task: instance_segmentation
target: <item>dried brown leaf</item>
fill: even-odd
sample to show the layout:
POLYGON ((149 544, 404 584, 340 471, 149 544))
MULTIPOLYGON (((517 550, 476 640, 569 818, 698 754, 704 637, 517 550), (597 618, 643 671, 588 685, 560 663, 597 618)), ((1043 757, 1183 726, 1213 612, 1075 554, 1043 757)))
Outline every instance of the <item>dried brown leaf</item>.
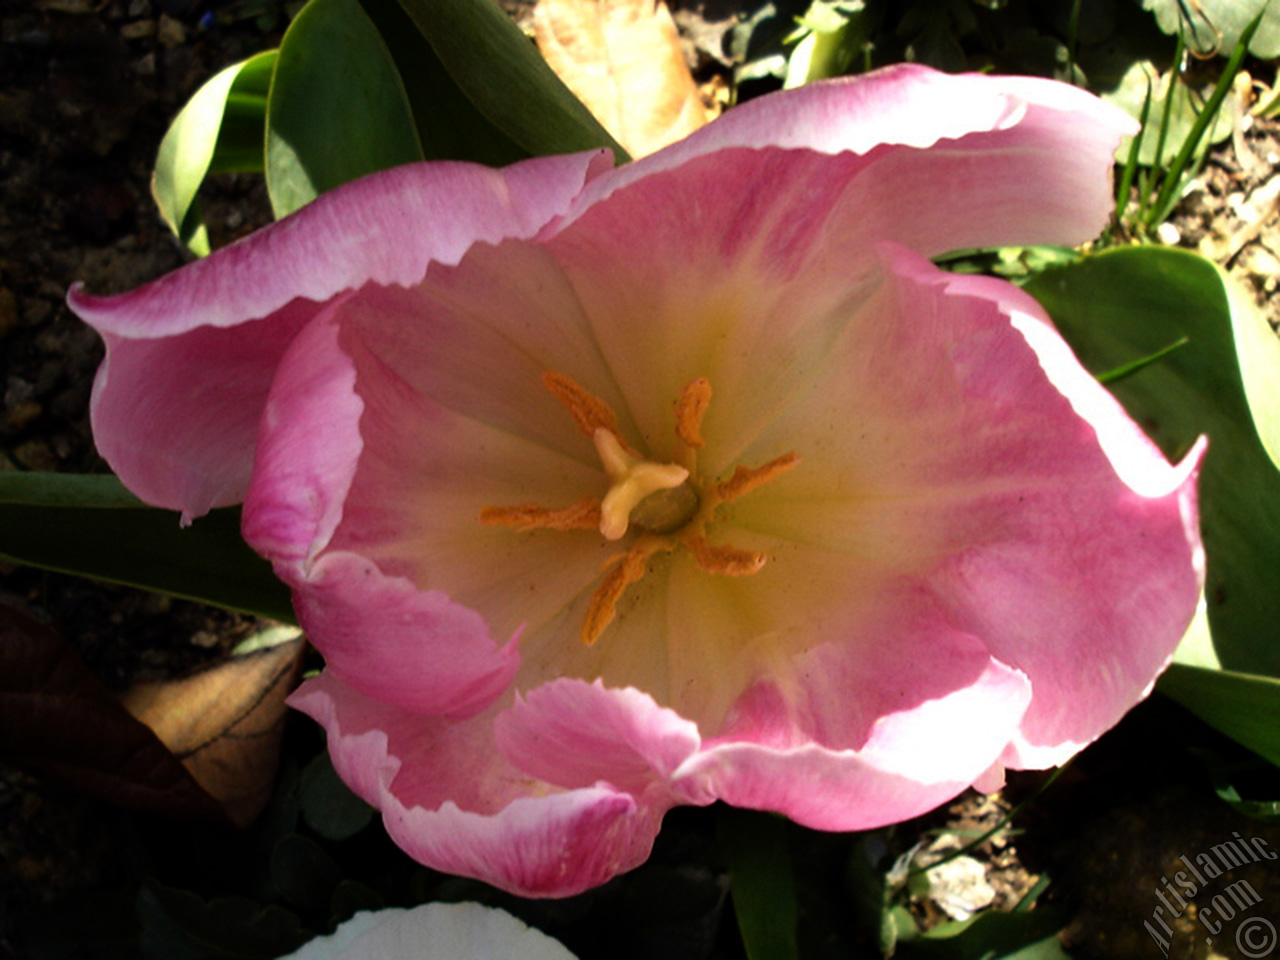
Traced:
POLYGON ((202 789, 153 732, 129 714, 54 631, 11 607, 0 606, 0 757, 59 786, 137 811, 181 817, 225 819, 217 801, 202 789))
POLYGON ((138 685, 123 700, 131 713, 152 729, 180 760, 196 781, 222 804, 232 822, 243 826, 253 821, 269 800, 278 762, 286 698, 296 684, 304 643, 299 639, 231 659, 183 680, 138 685))
POLYGON ((707 114, 682 52, 677 29, 664 3, 653 0, 538 0, 533 15, 535 37, 542 55, 557 74, 633 157, 643 156, 680 139, 707 123, 707 114))

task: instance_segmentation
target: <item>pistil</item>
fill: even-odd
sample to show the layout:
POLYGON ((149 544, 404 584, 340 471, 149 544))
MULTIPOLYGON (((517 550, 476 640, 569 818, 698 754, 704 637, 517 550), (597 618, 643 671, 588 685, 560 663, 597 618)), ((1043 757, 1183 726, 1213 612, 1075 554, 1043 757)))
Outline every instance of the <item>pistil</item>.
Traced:
MULTIPOLYGON (((641 502, 655 494, 681 487, 689 477, 689 470, 674 464, 664 464, 643 460, 623 449, 617 436, 605 428, 598 427, 593 437, 598 454, 612 485, 601 502, 600 532, 607 540, 619 540, 626 532, 633 512, 641 502)), ((686 520, 693 516, 691 510, 686 520)))
POLYGON ((591 439, 610 485, 601 499, 586 497, 564 508, 550 508, 531 503, 484 507, 479 514, 480 523, 529 530, 578 531, 597 529, 606 540, 620 541, 633 526, 642 531, 629 548, 609 558, 602 581, 591 596, 579 635, 583 644, 594 644, 617 615, 618 606, 628 587, 643 578, 654 555, 685 546, 701 571, 722 576, 748 576, 759 572, 768 560, 764 553, 709 543, 704 532, 720 507, 741 497, 793 468, 800 458, 792 451, 755 468, 738 466, 727 480, 705 483, 695 476, 697 450, 706 445, 701 428, 712 395, 709 380, 700 377, 685 385, 675 403, 675 431, 681 445, 677 463, 663 463, 644 459, 621 436, 616 416, 608 404, 565 375, 550 370, 542 376, 544 386, 571 415, 580 432, 591 439))

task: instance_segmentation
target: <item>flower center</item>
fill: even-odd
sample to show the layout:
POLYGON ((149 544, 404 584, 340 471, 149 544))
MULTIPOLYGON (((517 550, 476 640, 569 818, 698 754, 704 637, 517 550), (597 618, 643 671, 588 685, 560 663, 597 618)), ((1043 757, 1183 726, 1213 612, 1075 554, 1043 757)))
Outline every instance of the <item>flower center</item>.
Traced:
POLYGON ((594 444, 611 485, 601 502, 600 532, 608 540, 618 540, 625 534, 630 522, 657 533, 667 533, 678 529, 694 517, 699 499, 689 482, 689 470, 672 463, 663 464, 641 459, 624 448, 616 435, 603 427, 597 427, 593 433, 594 444))
POLYGON ((584 644, 593 644, 616 616, 617 606, 628 586, 644 577, 652 556, 686 546, 700 570, 716 575, 743 576, 760 572, 768 558, 762 553, 707 542, 705 531, 720 506, 737 499, 792 468, 800 460, 793 451, 755 468, 737 466, 727 480, 706 482, 695 475, 697 450, 705 445, 700 428, 711 397, 710 383, 703 377, 685 385, 675 403, 677 437, 681 442, 680 463, 662 463, 642 458, 621 436, 614 413, 607 404, 567 376, 550 371, 543 375, 544 386, 567 410, 582 433, 592 440, 610 486, 601 499, 585 498, 564 508, 548 508, 536 504, 484 507, 478 516, 482 524, 514 527, 520 531, 543 529, 562 531, 597 529, 607 541, 620 541, 633 526, 638 532, 629 549, 614 555, 605 563, 605 575, 592 597, 579 635, 584 644))

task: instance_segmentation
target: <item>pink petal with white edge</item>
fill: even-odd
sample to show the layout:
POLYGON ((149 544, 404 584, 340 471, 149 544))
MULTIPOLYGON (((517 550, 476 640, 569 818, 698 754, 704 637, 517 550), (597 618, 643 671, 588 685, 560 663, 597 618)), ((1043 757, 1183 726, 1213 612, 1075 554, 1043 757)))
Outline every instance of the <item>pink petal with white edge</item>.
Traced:
POLYGON ((74 287, 67 298, 72 310, 106 337, 109 350, 96 382, 92 426, 101 452, 128 487, 149 503, 197 515, 239 501, 248 482, 253 430, 278 360, 294 335, 328 298, 371 282, 407 285, 420 281, 431 261, 455 263, 474 242, 532 236, 566 211, 585 183, 610 165, 607 153, 592 152, 524 161, 500 171, 465 163, 416 164, 383 172, 333 190, 286 219, 130 293, 102 299, 74 287), (153 400, 141 398, 141 383, 153 400))
POLYGON ((784 441, 800 451, 822 446, 828 459, 826 472, 794 471, 734 509, 735 526, 841 553, 864 555, 919 582, 942 601, 952 624, 981 639, 994 658, 1027 674, 1034 693, 1032 703, 1001 762, 1014 766, 1042 766, 1062 761, 1106 730, 1145 694, 1170 657, 1193 612, 1200 589, 1201 550, 1195 524, 1194 476, 1199 453, 1172 468, 1105 391, 1081 369, 1033 300, 1003 281, 945 274, 909 250, 885 247, 887 281, 832 350, 832 366, 758 440, 757 457, 784 441))
POLYGON ((253 476, 243 512, 242 531, 249 544, 276 564, 281 577, 293 585, 306 577, 308 564, 326 547, 343 514, 343 507, 364 443, 358 426, 365 405, 355 391, 356 374, 352 361, 339 347, 341 320, 359 301, 351 294, 330 302, 293 341, 277 365, 274 380, 261 412, 253 476))
MULTIPOLYGON (((965 246, 994 246, 1024 243, 1078 243, 1093 237, 1105 224, 1113 206, 1107 175, 1118 139, 1137 130, 1133 119, 1083 90, 1040 78, 945 74, 905 63, 857 77, 810 85, 749 101, 674 145, 600 177, 587 187, 573 214, 642 179, 713 154, 731 156, 736 148, 810 150, 825 154, 853 153, 888 167, 878 181, 891 194, 882 201, 897 211, 880 226, 900 226, 911 234, 878 232, 877 239, 894 238, 930 255, 965 246)), ((738 190, 734 178, 725 176, 725 191, 738 190)))
POLYGON ((364 444, 358 427, 364 406, 355 391, 355 366, 338 345, 343 313, 360 308, 358 296, 334 302, 297 337, 282 361, 265 408, 253 480, 245 506, 243 528, 246 540, 273 563, 277 572, 294 590, 294 603, 299 620, 335 675, 362 692, 408 709, 430 713, 469 714, 484 708, 508 687, 520 662, 514 638, 500 648, 479 614, 436 591, 420 590, 405 578, 385 574, 369 558, 343 551, 322 552, 343 514, 343 503, 364 444))
MULTIPOLYGON (((660 165, 582 212, 544 241, 575 291, 581 313, 644 443, 658 456, 670 456, 673 443, 667 408, 653 397, 673 397, 693 377, 708 376, 716 398, 707 414, 705 435, 753 437, 825 364, 829 345, 875 283, 881 267, 875 245, 895 241, 927 256, 962 247, 1029 242, 1078 242, 1095 234, 1112 208, 1108 180, 1118 125, 1097 123, 1091 112, 1112 110, 1084 93, 1063 93, 1060 85, 1044 84, 1043 96, 1055 109, 1026 107, 1018 123, 992 132, 983 129, 925 150, 910 146, 877 147, 865 154, 729 147, 715 154, 693 154, 667 169, 660 165), (1081 107, 1078 113, 1061 114, 1056 108, 1062 96, 1081 107)), ((898 92, 899 82, 920 99, 925 124, 951 122, 950 85, 928 70, 879 73, 872 88, 898 92), (943 98, 935 105, 927 94, 936 91, 943 98)), ((862 81, 809 88, 822 103, 856 101, 862 81)), ((743 450, 720 445, 703 464, 713 474, 736 463, 743 450)), ((1003 103, 1009 97, 989 78, 960 78, 960 87, 973 89, 1003 103)), ((593 181, 588 190, 600 189, 653 157, 593 181)), ((1043 85, 1024 81, 1036 93, 1043 85)))
POLYGON ((321 303, 335 295, 370 282, 408 286, 421 280, 430 262, 455 263, 474 243, 532 236, 564 212, 588 181, 611 166, 607 152, 589 152, 525 160, 500 170, 464 162, 430 162, 397 167, 335 188, 286 218, 134 291, 112 297, 95 297, 76 287, 68 297, 73 310, 97 329, 130 339, 172 337, 203 326, 230 327, 268 316, 298 297, 321 303))
POLYGON ((316 310, 316 305, 296 300, 270 317, 227 329, 202 327, 177 337, 132 340, 104 331, 107 355, 96 376, 90 408, 96 448, 130 490, 150 504, 182 511, 185 522, 212 509, 241 501, 247 488, 250 464, 264 398, 282 353, 316 310))
POLYGON ((493 737, 497 707, 463 722, 419 716, 366 698, 327 673, 300 686, 289 702, 321 723, 328 732, 331 757, 340 776, 365 799, 381 810, 390 835, 411 856, 434 869, 484 880, 520 896, 568 896, 597 885, 642 863, 648 856, 666 807, 640 805, 628 794, 601 787, 563 791, 531 779, 504 759, 493 737))
POLYGON ((330 551, 309 567, 304 581, 294 584, 294 605, 300 625, 325 657, 328 670, 354 688, 390 704, 423 713, 466 717, 485 708, 508 689, 521 663, 515 636, 499 647, 479 613, 455 602, 439 591, 422 591, 405 578, 385 575, 372 561, 354 554, 330 551))
POLYGON ((567 788, 590 787, 602 782, 641 798, 653 791, 670 795, 670 780, 679 766, 699 749, 701 741, 696 725, 658 704, 647 694, 636 689, 609 690, 599 680, 593 683, 565 679, 545 684, 518 698, 514 706, 497 718, 496 742, 511 762, 534 777, 567 788))
POLYGON ((877 610, 843 611, 837 604, 831 617, 850 626, 847 636, 811 649, 746 691, 729 711, 719 735, 706 741, 701 751, 676 772, 678 788, 708 794, 733 805, 778 811, 810 827, 833 830, 865 829, 915 816, 956 795, 986 773, 1006 747, 1030 701, 1032 691, 1025 675, 993 659, 979 639, 950 625, 940 607, 917 587, 886 590, 890 600, 877 610))
POLYGON ((718 799, 735 805, 774 810, 820 829, 860 829, 912 817, 957 794, 989 771, 1013 735, 1032 695, 1024 675, 991 659, 980 640, 948 626, 939 608, 925 597, 898 590, 892 607, 880 608, 877 621, 858 612, 860 631, 812 650, 746 691, 735 703, 718 735, 704 743, 695 725, 640 691, 572 680, 553 681, 528 693, 497 720, 497 743, 515 766, 542 780, 572 789, 608 783, 655 804, 706 804, 718 799))

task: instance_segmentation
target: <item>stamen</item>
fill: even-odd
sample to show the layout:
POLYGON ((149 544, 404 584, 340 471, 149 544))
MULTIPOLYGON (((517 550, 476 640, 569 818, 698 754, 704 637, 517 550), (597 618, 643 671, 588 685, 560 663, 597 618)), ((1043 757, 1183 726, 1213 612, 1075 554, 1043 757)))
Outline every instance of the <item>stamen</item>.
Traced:
POLYGON ((542 376, 543 385, 566 409, 574 419, 580 431, 589 438, 593 438, 596 431, 602 428, 617 436, 619 432, 615 414, 606 402, 592 394, 570 377, 554 371, 545 371, 542 376))
POLYGON ((691 448, 700 449, 705 446, 705 441, 700 432, 700 428, 711 398, 711 387, 708 379, 704 377, 693 380, 685 386, 676 401, 676 432, 679 439, 691 448))
POLYGON ((612 565, 592 597, 580 633, 580 641, 587 646, 592 646, 615 617, 617 605, 628 586, 642 578, 646 572, 649 551, 636 547, 625 554, 621 554, 612 561, 612 565))
POLYGON ((482 524, 493 526, 512 526, 523 532, 534 529, 549 529, 555 531, 590 530, 600 527, 601 505, 598 499, 587 497, 565 508, 553 509, 530 503, 503 507, 483 507, 478 518, 482 524))
POLYGON ((694 536, 683 539, 684 544, 689 547, 698 567, 708 573, 735 577, 752 575, 758 573, 766 563, 767 557, 762 553, 746 550, 725 545, 715 546, 710 544, 701 536, 694 536))
POLYGON ((799 462, 797 453, 789 452, 759 467, 749 468, 740 465, 736 467, 733 474, 728 480, 717 483, 715 489, 720 502, 731 502, 786 472, 799 462))

